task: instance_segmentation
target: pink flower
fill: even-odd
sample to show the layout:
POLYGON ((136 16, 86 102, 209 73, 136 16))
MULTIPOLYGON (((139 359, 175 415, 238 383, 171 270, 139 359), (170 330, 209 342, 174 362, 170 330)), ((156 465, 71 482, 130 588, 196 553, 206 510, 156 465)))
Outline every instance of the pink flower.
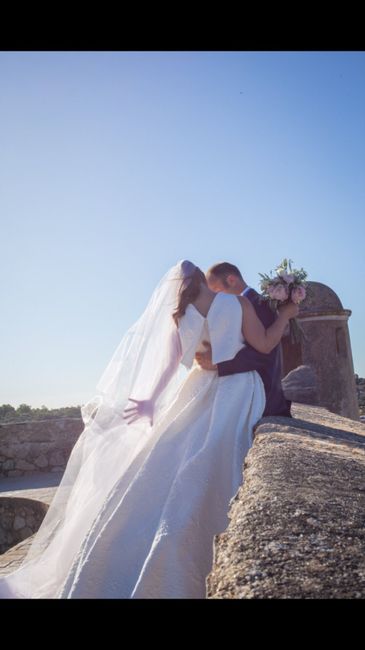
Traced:
POLYGON ((299 304, 300 303, 305 299, 306 295, 306 291, 304 287, 302 286, 296 286, 298 287, 294 287, 291 293, 291 299, 295 304, 299 304))
POLYGON ((285 301, 288 297, 288 287, 282 284, 273 284, 275 285, 270 285, 267 289, 268 294, 271 299, 281 301, 285 301))

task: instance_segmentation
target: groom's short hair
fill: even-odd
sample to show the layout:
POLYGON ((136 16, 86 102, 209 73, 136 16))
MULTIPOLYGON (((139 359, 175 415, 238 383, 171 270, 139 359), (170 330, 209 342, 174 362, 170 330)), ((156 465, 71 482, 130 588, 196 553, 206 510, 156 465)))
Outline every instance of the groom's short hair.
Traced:
POLYGON ((235 275, 243 281, 243 278, 237 266, 227 262, 221 262, 216 264, 209 268, 206 274, 207 279, 211 275, 212 275, 221 280, 224 286, 228 286, 226 279, 228 275, 235 275))

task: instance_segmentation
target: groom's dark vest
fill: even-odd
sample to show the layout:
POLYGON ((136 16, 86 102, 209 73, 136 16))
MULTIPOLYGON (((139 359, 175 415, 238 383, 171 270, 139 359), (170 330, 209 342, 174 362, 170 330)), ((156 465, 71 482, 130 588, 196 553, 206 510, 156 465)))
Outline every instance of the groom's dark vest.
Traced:
MULTIPOLYGON (((291 402, 285 399, 281 384, 282 367, 280 349, 280 344, 275 347, 269 354, 264 354, 257 351, 247 343, 244 347, 239 351, 234 359, 217 364, 219 377, 249 371, 256 370, 260 375, 265 388, 266 398, 266 404, 263 416, 276 415, 292 417, 290 411, 291 402)), ((260 296, 254 289, 250 288, 244 294, 254 306, 257 315, 266 329, 275 321, 276 316, 265 301, 261 300, 260 296)))

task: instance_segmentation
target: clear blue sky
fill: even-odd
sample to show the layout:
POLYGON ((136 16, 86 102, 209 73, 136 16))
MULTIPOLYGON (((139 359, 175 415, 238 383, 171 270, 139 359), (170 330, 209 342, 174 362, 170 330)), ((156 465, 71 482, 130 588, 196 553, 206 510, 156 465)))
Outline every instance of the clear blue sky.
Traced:
POLYGON ((60 406, 82 404, 93 395, 99 378, 126 329, 138 318, 161 275, 179 259, 189 258, 204 269, 216 261, 227 260, 239 265, 247 283, 258 289, 258 273, 270 271, 285 256, 307 269, 310 279, 330 285, 338 294, 344 306, 353 312, 349 322, 355 371, 365 377, 364 221, 365 195, 365 52, 0 52, 0 190, 2 303, 0 403, 60 406))

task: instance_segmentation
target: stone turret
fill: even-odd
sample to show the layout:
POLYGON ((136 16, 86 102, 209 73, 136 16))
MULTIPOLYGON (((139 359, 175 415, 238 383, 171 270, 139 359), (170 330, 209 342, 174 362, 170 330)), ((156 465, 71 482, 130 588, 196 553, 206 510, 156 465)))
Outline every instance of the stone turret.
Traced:
POLYGON ((317 403, 335 413, 355 420, 359 420, 359 413, 352 355, 348 326, 348 319, 352 312, 343 308, 341 301, 331 288, 319 282, 308 282, 309 288, 309 295, 300 308, 298 319, 300 325, 304 333, 304 337, 300 344, 292 344, 288 335, 283 337, 282 345, 283 359, 283 376, 287 375, 291 371, 299 366, 309 366, 315 373, 317 380, 317 403))

